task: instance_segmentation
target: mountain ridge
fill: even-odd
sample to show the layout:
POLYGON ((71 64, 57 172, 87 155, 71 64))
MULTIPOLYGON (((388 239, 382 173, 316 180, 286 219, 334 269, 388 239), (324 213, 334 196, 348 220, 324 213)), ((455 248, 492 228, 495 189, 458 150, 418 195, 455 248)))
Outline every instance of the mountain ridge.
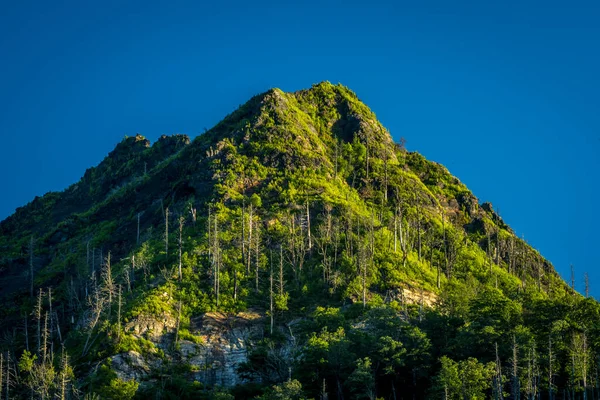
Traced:
MULTIPOLYGON (((284 372, 270 370, 260 362, 276 349, 286 354, 276 361, 289 367, 309 395, 317 396, 322 381, 338 395, 357 393, 351 375, 369 372, 395 391, 398 379, 365 365, 303 364, 321 351, 314 340, 340 341, 370 347, 358 340, 365 325, 382 337, 392 337, 400 355, 403 341, 439 346, 439 356, 476 357, 483 362, 493 360, 492 340, 500 344, 500 356, 507 360, 512 345, 505 333, 526 325, 529 310, 551 302, 589 305, 559 277, 551 263, 516 235, 488 203, 482 203, 442 165, 431 161, 395 142, 370 109, 347 87, 323 82, 290 94, 274 88, 249 100, 208 131, 191 140, 185 135, 163 136, 152 145, 141 135, 124 138, 97 166, 87 170, 81 180, 65 190, 38 197, 0 223, 0 297, 6 306, 1 313, 3 329, 21 322, 35 305, 38 291, 45 293, 44 307, 50 307, 50 324, 60 328, 61 341, 76 358, 79 388, 111 398, 110 385, 124 385, 133 376, 142 383, 139 396, 150 393, 153 373, 165 373, 215 390, 219 379, 195 374, 200 362, 230 385, 259 395, 264 389, 250 389, 255 384, 280 384, 284 372), (195 345, 224 353, 224 362, 197 357, 195 345), (443 342, 433 335, 440 320, 454 336, 443 342), (382 327, 377 313, 386 314, 398 329, 391 333, 382 327), (233 350, 240 331, 244 335, 244 357, 233 350), (246 325, 236 316, 250 310, 258 316, 246 325), (464 346, 464 334, 478 344, 473 351, 464 346), (107 366, 102 374, 89 368, 93 362, 107 366), (228 316, 239 331, 228 327, 218 313, 228 316), (317 377, 302 371, 308 365, 314 366, 317 377), (300 319, 309 327, 290 328, 300 319), (132 363, 147 372, 131 372, 132 363), (52 317, 52 304, 63 313, 52 317), (299 345, 292 330, 300 328, 299 345), (202 329, 204 325, 213 327, 212 334, 202 329), (182 354, 181 343, 190 348, 182 354), (185 364, 192 370, 178 371, 185 364)), ((370 354, 372 350, 355 355, 384 364, 401 376, 408 392, 422 396, 438 382, 426 374, 440 370, 438 362, 422 361, 427 368, 411 367, 412 381, 404 376, 406 365, 370 354)), ((545 338, 532 323, 530 333, 545 338)), ((50 332, 51 340, 58 340, 57 331, 50 332)))

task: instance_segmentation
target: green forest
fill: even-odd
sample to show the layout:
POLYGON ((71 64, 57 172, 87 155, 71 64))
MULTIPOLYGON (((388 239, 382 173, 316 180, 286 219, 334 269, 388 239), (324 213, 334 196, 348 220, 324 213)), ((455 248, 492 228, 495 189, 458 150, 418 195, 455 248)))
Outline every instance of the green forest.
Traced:
POLYGON ((274 89, 253 98, 194 140, 183 135, 163 136, 154 145, 140 135, 125 138, 98 166, 88 169, 80 181, 63 191, 39 196, 0 224, 0 398, 71 399, 360 399, 600 399, 600 306, 589 294, 589 281, 577 270, 569 283, 562 280, 550 262, 513 231, 489 203, 482 203, 443 166, 407 150, 404 138, 395 142, 370 109, 347 87, 323 82, 290 94, 274 89), (586 281, 582 295, 575 290, 575 281, 586 281))

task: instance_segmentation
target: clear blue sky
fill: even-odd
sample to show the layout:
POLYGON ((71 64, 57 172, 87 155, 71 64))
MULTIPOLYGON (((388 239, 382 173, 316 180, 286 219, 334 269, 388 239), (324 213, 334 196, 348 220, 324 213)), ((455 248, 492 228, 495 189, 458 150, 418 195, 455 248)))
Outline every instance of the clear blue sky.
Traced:
POLYGON ((568 276, 570 262, 575 265, 581 290, 584 270, 590 273, 593 292, 600 296, 599 213, 594 209, 599 196, 600 146, 600 6, 598 2, 447 2, 295 2, 282 1, 264 2, 153 2, 27 1, 0 2, 0 220, 37 195, 64 188, 81 178, 86 168, 96 164, 125 136, 139 132, 153 140, 166 133, 185 133, 194 136, 213 125, 253 95, 275 86, 290 92, 324 80, 349 86, 371 107, 396 139, 407 138, 407 147, 447 166, 483 201, 491 201, 508 223, 553 262, 563 276, 568 276))

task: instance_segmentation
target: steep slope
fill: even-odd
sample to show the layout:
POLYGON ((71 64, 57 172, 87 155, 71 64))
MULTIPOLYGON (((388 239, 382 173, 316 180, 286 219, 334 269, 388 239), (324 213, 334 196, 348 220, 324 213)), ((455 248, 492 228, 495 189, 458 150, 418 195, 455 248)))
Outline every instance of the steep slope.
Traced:
MULTIPOLYGON (((371 111, 348 88, 324 82, 302 91, 287 94, 276 88, 257 96, 190 143, 186 136, 163 137, 153 145, 140 136, 123 140, 98 167, 88 170, 81 181, 60 193, 50 193, 33 201, 0 224, 0 297, 6 306, 1 313, 3 328, 15 327, 10 345, 14 357, 26 347, 41 354, 46 349, 32 338, 43 336, 52 343, 64 343, 74 362, 79 390, 121 399, 136 391, 142 398, 158 390, 162 395, 192 398, 215 395, 216 385, 232 386, 240 399, 263 394, 265 387, 295 378, 276 390, 293 390, 300 383, 308 396, 395 396, 397 389, 420 397, 456 382, 443 382, 445 368, 471 368, 487 379, 467 384, 488 393, 498 389, 499 373, 485 363, 499 358, 506 363, 518 346, 529 351, 521 356, 533 363, 532 352, 541 352, 557 333, 555 376, 547 387, 583 387, 592 367, 576 376, 566 368, 577 336, 585 333, 587 346, 597 342, 598 304, 571 291, 541 254, 517 237, 487 203, 480 205, 476 197, 443 167, 397 144, 371 111), (48 311, 50 331, 43 335, 35 332, 48 311), (573 316, 587 309, 585 328, 573 316), (140 387, 126 380, 133 378, 142 383, 140 387)), ((522 392, 542 391, 543 383, 524 368, 513 382, 524 381, 522 392)), ((60 390, 57 382, 40 389, 33 367, 21 371, 36 393, 47 395, 60 390)), ((51 359, 42 356, 30 364, 47 370, 51 359)), ((14 390, 27 393, 26 384, 14 390)))

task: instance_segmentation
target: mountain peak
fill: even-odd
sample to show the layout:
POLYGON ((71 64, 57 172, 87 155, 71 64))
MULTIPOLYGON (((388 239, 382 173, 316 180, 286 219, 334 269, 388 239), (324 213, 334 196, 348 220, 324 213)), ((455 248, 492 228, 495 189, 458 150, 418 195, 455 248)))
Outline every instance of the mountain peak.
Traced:
MULTIPOLYGON (((258 94, 192 142, 184 135, 161 136, 154 144, 140 134, 124 138, 98 166, 88 169, 82 179, 63 192, 48 194, 17 210, 17 213, 0 223, 0 326, 10 331, 24 320, 30 328, 41 324, 45 313, 52 319, 50 332, 43 334, 56 344, 60 333, 66 351, 76 361, 78 387, 100 393, 102 398, 127 398, 116 391, 133 378, 144 381, 139 398, 151 397, 157 385, 154 377, 172 373, 185 392, 203 399, 212 385, 249 385, 241 398, 253 397, 251 385, 289 381, 289 374, 302 381, 312 398, 321 394, 325 387, 352 399, 357 376, 368 377, 367 381, 377 380, 383 398, 395 397, 395 383, 425 399, 427 387, 439 381, 419 373, 419 388, 414 383, 417 369, 436 375, 440 368, 436 360, 451 355, 458 359, 474 356, 489 361, 508 360, 518 348, 529 350, 532 343, 547 343, 548 327, 561 326, 552 340, 564 340, 554 348, 563 352, 560 359, 569 361, 572 335, 562 329, 583 317, 569 314, 579 298, 556 274, 551 264, 515 235, 488 203, 482 203, 443 166, 396 144, 374 114, 350 89, 325 81, 289 94, 275 88, 258 94), (370 369, 371 356, 381 369, 370 369), (414 348, 423 353, 411 360, 414 348), (336 360, 335 366, 319 360, 336 360)), ((589 343, 600 343, 597 331, 589 330, 589 343)), ((11 352, 25 354, 25 340, 13 341, 22 347, 11 352)), ((29 395, 29 388, 19 388, 23 396, 29 395)), ((478 361, 468 358, 469 369, 478 361)), ((560 382, 568 382, 568 370, 560 382)))

